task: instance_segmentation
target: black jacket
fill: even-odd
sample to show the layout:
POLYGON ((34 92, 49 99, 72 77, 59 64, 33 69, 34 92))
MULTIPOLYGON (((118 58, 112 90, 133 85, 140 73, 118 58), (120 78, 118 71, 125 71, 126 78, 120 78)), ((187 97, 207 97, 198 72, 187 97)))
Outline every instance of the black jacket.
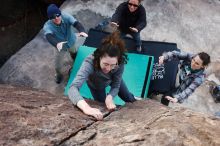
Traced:
POLYGON ((134 27, 138 29, 138 33, 139 32, 145 27, 147 23, 146 18, 146 13, 145 8, 141 5, 139 6, 137 10, 131 13, 129 10, 128 6, 128 2, 122 2, 117 8, 115 12, 112 17, 112 22, 116 22, 119 26, 119 28, 122 32, 126 33, 130 33, 131 32, 129 28, 130 27, 134 27))

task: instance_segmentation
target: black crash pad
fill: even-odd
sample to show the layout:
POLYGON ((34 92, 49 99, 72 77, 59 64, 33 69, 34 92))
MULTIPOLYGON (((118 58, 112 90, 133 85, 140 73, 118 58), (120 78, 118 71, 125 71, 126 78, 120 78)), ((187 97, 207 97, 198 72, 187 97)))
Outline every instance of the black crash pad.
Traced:
MULTIPOLYGON (((154 56, 154 62, 153 73, 151 79, 149 90, 149 93, 164 93, 174 88, 175 84, 176 77, 178 69, 178 61, 174 61, 166 63, 165 65, 159 66, 158 63, 158 59, 162 54, 162 53, 175 50, 179 51, 179 50, 176 43, 161 42, 153 41, 142 41, 142 52, 139 54, 151 55, 149 56, 154 56)), ((91 47, 98 48, 101 44, 102 39, 108 35, 110 33, 99 30, 94 29, 90 29, 88 33, 88 37, 86 39, 84 43, 85 46, 89 46, 91 47)), ((135 48, 135 43, 133 39, 125 36, 124 40, 129 53, 138 53, 135 48)))

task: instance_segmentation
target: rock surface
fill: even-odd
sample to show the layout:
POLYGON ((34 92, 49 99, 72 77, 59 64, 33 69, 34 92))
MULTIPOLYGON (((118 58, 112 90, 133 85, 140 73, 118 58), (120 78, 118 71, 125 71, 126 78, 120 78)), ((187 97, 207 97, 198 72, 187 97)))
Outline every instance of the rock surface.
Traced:
POLYGON ((57 145, 61 143, 70 137, 82 129, 90 125, 94 122, 93 118, 87 116, 81 113, 78 109, 73 106, 69 100, 65 97, 59 96, 55 96, 47 92, 37 90, 25 87, 17 87, 1 85, 0 86, 0 145, 15 146, 36 146, 57 145))
POLYGON ((96 123, 86 129, 81 131, 75 136, 71 138, 63 144, 63 146, 74 145, 104 145, 108 146, 112 145, 129 146, 156 146, 169 145, 177 146, 181 145, 186 146, 199 146, 216 145, 220 145, 219 137, 220 133, 220 128, 215 128, 219 123, 219 119, 217 119, 200 114, 192 112, 188 110, 179 108, 173 109, 162 106, 155 102, 150 100, 145 101, 139 101, 133 104, 129 104, 124 108, 117 112, 113 113, 102 122, 96 123))
POLYGON ((37 90, 25 87, 17 87, 2 85, 0 85, 0 145, 9 146, 47 146, 58 145, 62 146, 85 145, 109 146, 118 145, 124 146, 143 145, 147 146, 158 145, 186 145, 195 146, 220 145, 220 119, 215 117, 199 113, 196 113, 183 108, 173 108, 166 107, 152 100, 140 101, 133 103, 121 108, 114 112, 108 114, 103 105, 90 101, 90 104, 101 109, 105 114, 105 120, 96 122, 92 118, 85 115, 72 105, 70 101, 65 97, 59 96, 55 96, 47 92, 37 90))
MULTIPOLYGON (((141 34, 143 40, 175 42, 181 50, 194 52, 205 51, 210 54, 213 62, 208 69, 209 76, 215 76, 214 81, 219 83, 220 61, 219 55, 220 51, 218 48, 220 45, 220 0, 198 0, 194 1, 188 0, 183 1, 173 0, 168 1, 166 0, 146 0, 142 2, 146 9, 148 24, 141 34)), ((62 84, 58 85, 54 82, 54 59, 56 51, 45 39, 41 30, 38 35, 33 40, 27 44, 15 55, 10 58, 0 70, 0 82, 3 83, 27 86, 48 91, 56 95, 63 95, 63 90, 67 81, 67 75, 65 80, 62 84)), ((104 18, 111 17, 116 8, 122 0, 115 1, 109 0, 86 0, 82 1, 78 0, 76 1, 66 0, 62 6, 61 9, 72 14, 88 29, 96 25, 104 18)), ((209 93, 208 87, 209 83, 207 83, 197 89, 197 90, 189 99, 189 100, 182 105, 198 111, 205 111, 214 114, 214 112, 219 111, 219 104, 214 103, 212 98, 209 93), (200 98, 201 95, 208 95, 204 98, 200 98), (199 102, 203 105, 198 106, 199 102)), ((82 38, 78 43, 78 45, 82 44, 83 40, 82 38)), ((68 74, 67 73, 64 67, 64 74, 68 74)))

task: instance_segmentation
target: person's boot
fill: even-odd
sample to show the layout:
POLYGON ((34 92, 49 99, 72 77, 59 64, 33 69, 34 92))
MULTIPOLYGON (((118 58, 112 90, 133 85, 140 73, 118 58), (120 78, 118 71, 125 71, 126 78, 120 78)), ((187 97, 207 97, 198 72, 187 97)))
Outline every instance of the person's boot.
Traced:
POLYGON ((61 74, 56 74, 55 77, 55 81, 58 85, 59 84, 61 83, 63 79, 63 75, 61 74))

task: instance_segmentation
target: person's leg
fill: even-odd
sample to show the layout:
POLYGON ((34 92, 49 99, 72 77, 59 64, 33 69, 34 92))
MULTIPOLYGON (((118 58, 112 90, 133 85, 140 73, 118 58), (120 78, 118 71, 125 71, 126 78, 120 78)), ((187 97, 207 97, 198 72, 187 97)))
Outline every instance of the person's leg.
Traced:
POLYGON ((62 49, 59 53, 58 51, 55 59, 55 69, 56 73, 55 78, 56 83, 58 83, 58 84, 62 81, 63 77, 62 72, 61 74, 61 70, 63 65, 63 61, 66 51, 62 51, 62 49))
POLYGON ((94 99, 95 100, 100 102, 105 103, 106 95, 105 88, 103 89, 95 89, 91 87, 87 84, 89 88, 94 99))
POLYGON ((142 44, 140 36, 140 32, 136 32, 138 33, 134 32, 130 34, 132 35, 132 36, 135 41, 137 51, 140 52, 141 52, 142 48, 141 47, 142 44))
POLYGON ((128 102, 132 102, 136 101, 136 100, 133 94, 130 92, 129 91, 126 85, 122 79, 120 86, 118 95, 123 101, 128 102))
POLYGON ((72 47, 68 49, 68 63, 70 66, 68 71, 68 75, 70 76, 73 64, 76 58, 77 52, 76 46, 74 44, 72 47))
POLYGON ((69 49, 69 52, 72 60, 74 61, 76 57, 77 49, 75 45, 73 46, 69 49))

